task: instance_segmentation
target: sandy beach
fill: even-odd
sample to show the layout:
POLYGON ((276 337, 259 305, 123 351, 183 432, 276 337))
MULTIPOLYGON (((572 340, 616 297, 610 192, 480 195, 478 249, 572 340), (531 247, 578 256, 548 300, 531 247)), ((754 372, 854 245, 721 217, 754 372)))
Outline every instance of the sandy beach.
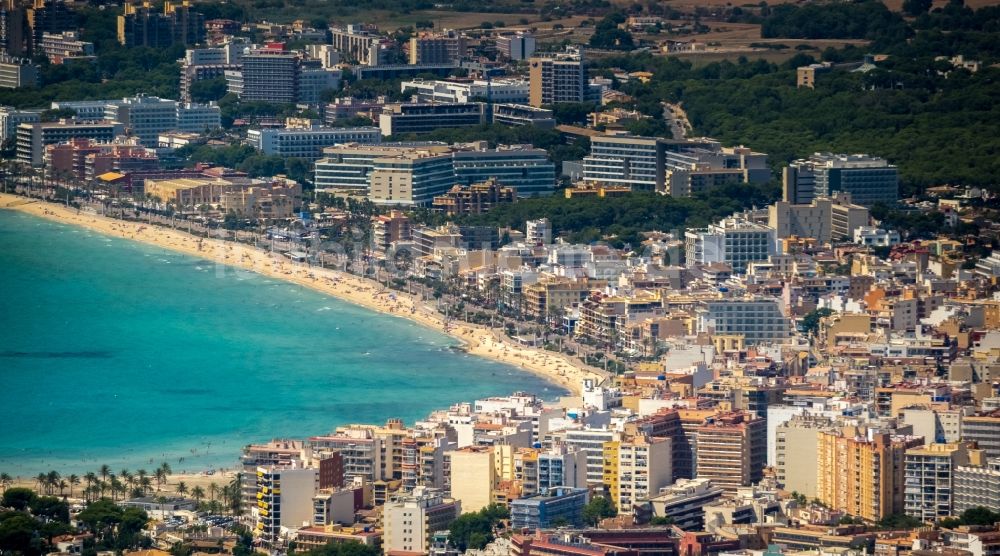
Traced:
MULTIPOLYGON (((228 470, 221 470, 210 474, 206 472, 194 473, 176 473, 169 475, 165 483, 157 487, 154 480, 153 484, 154 496, 165 495, 163 496, 181 495, 176 491, 182 482, 188 491, 190 497, 190 490, 199 485, 208 494, 211 483, 220 488, 231 483, 236 476, 236 471, 228 470)), ((81 484, 75 486, 71 493, 69 487, 61 493, 72 500, 83 500, 83 490, 86 485, 82 480, 83 474, 78 474, 81 478, 81 484)), ((15 477, 10 486, 28 488, 37 491, 37 481, 32 477, 15 477)), ((113 469, 112 473, 118 473, 119 469, 113 469)), ((67 479, 68 474, 62 477, 67 479)), ((132 468, 133 473, 137 470, 132 468)), ((97 468, 92 471, 97 472, 97 468)), ((58 489, 55 494, 59 494, 58 489)))
POLYGON ((342 272, 292 262, 282 255, 242 244, 198 237, 176 230, 134 222, 118 220, 56 204, 0 193, 0 209, 13 209, 40 217, 89 229, 106 235, 142 242, 225 265, 301 285, 363 307, 386 314, 408 319, 443 332, 461 341, 470 354, 513 365, 533 373, 578 395, 584 379, 590 378, 600 383, 604 378, 599 370, 583 366, 560 354, 516 344, 498 330, 462 322, 446 322, 445 318, 414 296, 393 290, 387 290, 377 282, 342 272))

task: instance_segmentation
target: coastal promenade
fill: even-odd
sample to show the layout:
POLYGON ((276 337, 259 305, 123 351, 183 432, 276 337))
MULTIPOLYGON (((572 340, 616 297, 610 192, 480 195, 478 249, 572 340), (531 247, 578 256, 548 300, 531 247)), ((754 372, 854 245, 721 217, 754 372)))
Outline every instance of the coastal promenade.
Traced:
POLYGON ((461 341, 469 354, 513 365, 535 374, 578 395, 584 379, 592 379, 598 384, 607 377, 602 371, 583 365, 560 354, 516 344, 503 335, 501 330, 463 322, 449 321, 415 296, 385 288, 377 282, 343 272, 295 263, 281 255, 243 244, 193 236, 182 231, 137 222, 118 220, 62 205, 0 193, 0 209, 13 209, 47 219, 86 228, 107 235, 141 242, 197 257, 223 265, 218 271, 231 267, 235 271, 249 271, 297 284, 375 311, 404 318, 444 332, 461 341))

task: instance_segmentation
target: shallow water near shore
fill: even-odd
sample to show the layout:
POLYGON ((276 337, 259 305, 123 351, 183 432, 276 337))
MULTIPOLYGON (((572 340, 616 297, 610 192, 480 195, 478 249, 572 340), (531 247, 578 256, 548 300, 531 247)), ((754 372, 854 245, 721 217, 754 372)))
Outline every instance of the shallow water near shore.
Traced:
POLYGON ((394 416, 410 422, 457 402, 522 390, 553 398, 566 392, 514 367, 454 351, 455 339, 400 318, 382 315, 301 287, 148 245, 115 238, 12 211, 0 211, 0 471, 20 477, 54 469, 63 473, 89 471, 107 462, 114 469, 152 468, 167 460, 176 472, 233 466, 244 444, 276 437, 298 437, 324 433, 339 424, 358 422, 380 423, 394 416))

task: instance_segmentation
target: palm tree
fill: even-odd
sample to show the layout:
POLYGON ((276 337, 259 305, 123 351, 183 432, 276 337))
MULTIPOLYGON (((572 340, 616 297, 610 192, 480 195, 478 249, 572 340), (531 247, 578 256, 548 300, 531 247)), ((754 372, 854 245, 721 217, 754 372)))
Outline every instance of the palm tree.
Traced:
POLYGON ((69 485, 68 481, 64 479, 60 479, 58 482, 58 487, 60 492, 60 496, 66 497, 65 496, 65 491, 69 486, 69 485))
POLYGON ((0 473, 0 487, 5 491, 13 483, 13 479, 11 475, 5 472, 0 473))
POLYGON ((61 479, 60 475, 57 471, 53 470, 48 472, 47 477, 48 491, 51 495, 58 486, 61 479))
POLYGON ((42 494, 44 489, 47 484, 47 474, 40 472, 35 478, 37 485, 37 489, 40 494, 42 494))
POLYGON ((145 476, 140 478, 138 482, 139 488, 143 493, 144 495, 148 495, 148 494, 152 489, 152 481, 149 476, 145 476))
POLYGON ((161 467, 155 470, 155 478, 157 485, 157 490, 159 490, 162 484, 166 480, 166 475, 161 467))
POLYGON ((208 492, 210 499, 214 501, 218 495, 220 490, 218 485, 214 482, 211 482, 208 488, 208 492))
POLYGON ((127 492, 125 484, 123 482, 113 475, 112 475, 110 480, 111 482, 111 486, 112 500, 116 500, 116 495, 120 493, 122 496, 123 500, 125 499, 127 492))
POLYGON ((172 473, 171 467, 168 462, 163 462, 160 466, 159 470, 162 471, 163 483, 166 484, 168 483, 167 479, 172 473))
POLYGON ((119 474, 119 476, 125 485, 126 485, 130 491, 134 483, 133 475, 126 469, 122 469, 119 474))
MULTIPOLYGON (((99 472, 98 472, 102 480, 102 484, 106 483, 111 472, 110 468, 106 463, 100 467, 99 472)), ((102 485, 101 491, 102 498, 104 493, 104 488, 102 485)))
POLYGON ((186 483, 183 481, 179 481, 181 482, 178 482, 175 489, 177 493, 183 495, 187 494, 188 490, 186 483))
POLYGON ((85 489, 86 496, 85 497, 88 502, 90 501, 90 496, 93 492, 93 487, 97 480, 97 475, 93 472, 89 472, 83 477, 87 485, 85 489))
POLYGON ((81 480, 79 476, 75 474, 71 474, 68 478, 71 499, 74 495, 74 487, 80 484, 81 480))
POLYGON ((238 472, 234 476, 229 486, 230 488, 230 508, 233 514, 237 516, 241 514, 242 474, 238 472))
POLYGON ((191 491, 191 495, 198 503, 205 497, 205 493, 204 489, 200 486, 195 486, 191 491))

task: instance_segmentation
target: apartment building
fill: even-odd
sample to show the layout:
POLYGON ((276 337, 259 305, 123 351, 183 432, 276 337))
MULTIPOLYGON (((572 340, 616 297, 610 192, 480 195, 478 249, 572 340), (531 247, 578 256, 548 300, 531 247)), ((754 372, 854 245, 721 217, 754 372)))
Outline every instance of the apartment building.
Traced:
POLYGON ((556 127, 557 123, 552 110, 534 107, 527 104, 516 104, 507 103, 503 104, 493 104, 490 116, 493 123, 498 123, 510 126, 517 126, 530 125, 544 129, 552 129, 556 127))
POLYGON ((400 494, 392 497, 383 505, 381 523, 383 536, 382 547, 383 553, 387 555, 391 553, 426 554, 430 552, 432 536, 435 532, 447 529, 449 524, 462 513, 462 507, 460 502, 445 495, 442 491, 425 487, 417 487, 409 494, 400 494))
POLYGON ((140 6, 130 0, 125 2, 123 14, 117 17, 117 40, 125 47, 167 48, 176 44, 193 45, 204 42, 206 34, 205 19, 203 14, 193 11, 188 0, 184 0, 179 4, 174 1, 165 1, 162 13, 157 13, 151 2, 144 0, 140 6))
POLYGON ((178 209, 199 207, 204 204, 214 204, 220 202, 224 193, 234 188, 234 184, 229 181, 218 179, 177 178, 164 180, 150 179, 145 180, 144 189, 146 195, 160 203, 171 204, 178 209))
POLYGON ((590 155, 583 158, 583 181, 606 185, 626 187, 633 191, 644 191, 649 192, 662 190, 664 182, 664 143, 656 138, 630 136, 626 135, 616 136, 592 136, 590 155))
MULTIPOLYGON (((356 145, 341 145, 324 150, 324 157, 316 162, 315 182, 318 189, 349 191, 371 195, 376 159, 403 156, 431 155, 450 158, 452 173, 446 178, 440 175, 442 189, 421 202, 431 203, 434 195, 444 195, 454 184, 468 186, 493 180, 502 186, 514 187, 519 197, 541 195, 552 192, 555 184, 555 165, 548 159, 546 151, 521 145, 499 146, 495 149, 489 149, 477 144, 453 147, 442 143, 418 143, 388 143, 375 147, 363 147, 356 145)), ((385 161, 378 164, 383 167, 390 163, 385 161)))
POLYGON ((817 456, 819 452, 819 433, 834 428, 834 421, 828 417, 804 414, 794 416, 789 420, 777 426, 775 442, 777 480, 785 491, 798 493, 812 499, 817 498, 819 479, 818 475, 817 456))
POLYGON ((274 440, 268 443, 248 445, 243 449, 240 460, 240 465, 242 470, 240 483, 241 489, 242 503, 244 508, 256 508, 258 488, 257 473, 258 468, 304 468, 312 454, 305 443, 295 440, 274 440))
POLYGON ((555 189, 556 177, 555 164, 549 159, 547 151, 535 148, 530 145, 499 145, 496 149, 478 148, 456 150, 453 154, 453 164, 456 182, 463 185, 470 185, 487 181, 491 179, 504 186, 514 187, 518 197, 524 198, 551 195, 555 189))
POLYGON ((448 64, 456 66, 466 54, 466 38, 456 31, 447 31, 443 33, 421 33, 410 38, 409 43, 408 61, 410 65, 427 64, 448 64))
POLYGON ((43 33, 41 43, 42 51, 52 64, 61 64, 65 61, 85 57, 92 57, 94 53, 94 43, 80 40, 78 33, 74 31, 65 31, 61 33, 43 33))
POLYGON ((254 523, 253 533, 264 546, 275 547, 280 540, 282 528, 297 528, 312 522, 314 511, 313 499, 318 490, 318 470, 314 468, 301 469, 260 466, 256 471, 257 502, 249 509, 254 523))
POLYGON ((725 263, 731 266, 733 273, 746 273, 749 263, 768 260, 772 256, 777 254, 777 238, 775 229, 738 216, 731 216, 705 228, 687 230, 685 234, 686 266, 691 267, 716 263, 725 263))
POLYGON ((435 196, 432 205, 433 209, 449 216, 480 214, 484 213, 498 205, 515 202, 517 198, 516 190, 510 187, 502 186, 493 178, 485 182, 468 186, 455 185, 449 191, 442 195, 435 196))
POLYGON ((764 183, 772 178, 766 155, 741 146, 733 147, 723 147, 716 141, 709 139, 695 139, 680 141, 664 140, 664 174, 662 190, 665 194, 677 197, 687 197, 714 187, 738 183, 764 183))
POLYGON ((37 166, 42 165, 46 145, 64 143, 76 138, 87 138, 106 143, 111 142, 116 137, 124 133, 124 126, 118 122, 102 120, 88 120, 64 119, 59 121, 47 122, 33 122, 23 123, 18 126, 16 135, 17 145, 17 158, 20 162, 37 166))
POLYGON ((585 488, 557 487, 542 493, 513 500, 510 504, 511 527, 515 530, 526 529, 535 530, 551 528, 557 526, 579 527, 584 525, 583 511, 589 499, 589 491, 585 488))
POLYGON ((645 501, 672 482, 672 446, 670 438, 649 437, 642 435, 605 443, 603 448, 604 458, 603 481, 607 487, 611 500, 620 512, 628 513, 634 505, 645 501))
POLYGON ((577 281, 565 278, 551 277, 523 286, 523 293, 524 305, 526 313, 534 318, 549 317, 559 314, 566 309, 577 305, 586 299, 592 291, 600 288, 604 282, 598 283, 587 281, 577 281))
POLYGON ((184 103, 152 96, 138 95, 121 99, 86 101, 61 101, 52 103, 52 109, 69 109, 76 112, 76 118, 80 120, 102 119, 121 123, 128 134, 138 138, 142 145, 150 148, 158 146, 159 136, 172 131, 200 133, 221 127, 221 109, 214 103, 204 104, 184 103))
POLYGON ((386 106, 379 116, 379 127, 383 136, 393 136, 428 133, 440 128, 474 127, 483 124, 486 120, 483 103, 436 103, 434 104, 399 104, 386 106))
POLYGON ((378 35, 374 26, 357 24, 350 24, 344 27, 330 29, 332 47, 346 58, 367 66, 377 66, 387 62, 384 50, 380 48, 381 39, 378 35))
POLYGON ((566 51, 568 52, 541 57, 531 57, 529 63, 529 104, 536 107, 548 106, 560 102, 585 102, 590 98, 585 59, 581 51, 566 51))
POLYGON ((834 241, 851 241, 856 231, 868 225, 870 216, 867 208, 853 203, 849 194, 839 194, 834 198, 815 198, 808 204, 796 205, 780 200, 768 208, 768 225, 775 230, 777 239, 792 237, 814 238, 823 243, 834 241))
POLYGON ((390 156, 374 159, 369 181, 368 199, 377 204, 408 206, 430 206, 435 197, 445 193, 454 185, 454 169, 450 153, 440 154, 427 151, 411 151, 390 156))
POLYGON ((434 103, 457 104, 479 101, 498 103, 524 104, 528 102, 530 86, 528 81, 521 79, 497 79, 464 81, 414 79, 401 82, 401 92, 410 92, 415 101, 423 103, 434 103))
POLYGON ((23 123, 30 123, 39 122, 41 118, 41 110, 37 109, 21 110, 5 106, 0 108, 0 134, 1 132, 0 141, 9 141, 16 138, 17 130, 18 126, 23 123))
POLYGON ((523 33, 517 33, 517 34, 501 36, 496 39, 497 52, 502 58, 513 61, 529 60, 536 50, 536 39, 531 35, 523 33))
POLYGON ((197 82, 210 79, 225 78, 227 72, 239 72, 241 68, 240 62, 246 45, 241 42, 230 42, 220 47, 188 49, 181 64, 180 87, 180 101, 185 102, 192 102, 191 87, 197 82))
POLYGON ((651 496, 648 501, 651 516, 671 519, 673 524, 681 529, 693 531, 700 531, 704 529, 704 506, 714 503, 723 497, 724 490, 712 484, 712 480, 705 478, 695 479, 678 479, 673 485, 661 488, 655 496, 651 496))
POLYGON ((954 490, 953 477, 955 469, 970 464, 968 446, 963 443, 935 443, 926 446, 908 449, 905 454, 905 477, 904 510, 907 515, 925 522, 935 522, 940 519, 954 515, 953 496, 954 490))
POLYGON ((991 458, 983 465, 957 465, 953 471, 953 514, 958 515, 967 510, 978 507, 983 507, 995 512, 1000 512, 1000 458, 991 458))
POLYGON ((793 161, 783 172, 783 201, 793 204, 809 204, 814 199, 821 197, 830 197, 838 192, 850 194, 853 203, 866 207, 870 207, 878 203, 893 204, 899 200, 897 167, 880 158, 861 154, 851 155, 824 153, 816 153, 809 158, 793 161))
POLYGON ((229 92, 236 94, 243 101, 257 101, 289 104, 299 102, 299 75, 301 71, 301 59, 297 54, 286 52, 282 46, 251 51, 242 57, 240 71, 225 71, 229 92))
POLYGON ((476 512, 488 506, 493 500, 493 492, 498 486, 497 466, 493 447, 468 447, 450 452, 450 494, 461 503, 463 513, 476 512))
POLYGON ((247 143, 264 154, 307 159, 311 161, 323 157, 323 148, 346 143, 378 145, 381 141, 381 135, 377 127, 330 128, 317 125, 312 125, 306 128, 264 129, 252 129, 247 132, 247 143))
POLYGON ((6 55, 0 55, 0 88, 13 89, 25 87, 33 87, 37 85, 38 79, 37 67, 31 63, 30 59, 22 58, 18 58, 6 55))
POLYGON ((962 418, 961 432, 963 440, 976 442, 979 449, 983 450, 987 458, 1000 458, 1000 410, 993 410, 972 415, 967 415, 962 418))
MULTIPOLYGON (((110 101, 106 104, 104 119, 121 122, 129 133, 139 138, 141 145, 154 148, 158 142, 158 138, 161 133, 178 130, 177 124, 178 106, 177 101, 139 95, 135 97, 123 99, 119 101, 110 101)), ((214 110, 218 113, 218 107, 214 110)))
POLYGON ((385 478, 383 458, 385 453, 383 439, 374 434, 371 430, 353 429, 346 429, 330 435, 311 437, 308 443, 316 454, 339 453, 343 461, 343 471, 346 482, 358 478, 368 483, 372 483, 385 478))
MULTIPOLYGON (((534 492, 543 493, 560 486, 584 488, 587 486, 587 466, 586 453, 571 449, 565 446, 558 446, 548 450, 538 452, 536 456, 537 468, 537 478, 534 492)), ((526 488, 525 493, 531 493, 526 488)))
POLYGON ((735 493, 739 487, 748 486, 761 480, 767 456, 766 431, 766 420, 758 418, 746 412, 732 412, 717 415, 708 419, 706 423, 696 428, 697 437, 696 452, 696 477, 710 479, 713 484, 729 494, 735 493))
POLYGON ((47 145, 45 150, 44 163, 53 175, 62 176, 71 175, 81 180, 92 180, 105 173, 113 171, 121 173, 158 170, 159 162, 156 152, 137 145, 134 139, 119 143, 99 143, 89 139, 78 138, 66 143, 47 145))
POLYGON ((844 511, 871 521, 876 521, 903 510, 904 456, 906 449, 922 442, 916 438, 893 438, 884 433, 871 432, 853 427, 844 427, 837 430, 820 432, 818 438, 819 445, 817 455, 817 498, 828 507, 844 511))
POLYGON ((28 37, 31 56, 39 54, 41 50, 41 44, 45 33, 59 33, 76 29, 78 24, 76 12, 63 0, 36 0, 24 3, 30 6, 26 11, 27 26, 31 29, 28 37))
POLYGON ((604 447, 606 443, 619 440, 622 434, 618 431, 598 429, 567 429, 551 433, 548 437, 548 445, 561 444, 566 446, 570 449, 584 453, 586 460, 586 480, 588 486, 604 485, 604 447))

